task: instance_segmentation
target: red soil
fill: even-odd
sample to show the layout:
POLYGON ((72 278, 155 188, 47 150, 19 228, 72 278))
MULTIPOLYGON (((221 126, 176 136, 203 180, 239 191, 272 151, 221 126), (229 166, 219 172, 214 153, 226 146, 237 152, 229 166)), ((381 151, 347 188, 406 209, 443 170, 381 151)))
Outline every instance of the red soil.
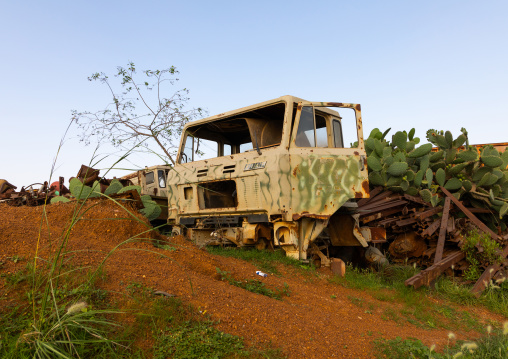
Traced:
MULTIPOLYGON (((72 264, 97 266, 115 246, 135 236, 135 240, 122 244, 107 260, 105 267, 107 278, 104 288, 112 292, 125 292, 126 283, 137 282, 158 290, 174 294, 218 320, 217 329, 245 338, 246 342, 270 343, 280 348, 291 358, 373 358, 372 341, 379 338, 411 337, 420 338, 426 345, 436 344, 440 347, 446 343, 448 331, 442 330, 424 330, 407 322, 382 319, 383 310, 397 304, 378 301, 364 292, 329 283, 330 270, 320 270, 318 276, 304 274, 297 270, 280 267, 283 276, 270 275, 264 279, 255 275, 256 266, 241 260, 213 255, 180 237, 167 239, 176 250, 170 251, 154 247, 150 242, 151 233, 146 233, 149 224, 140 214, 133 218, 112 202, 102 201, 93 206, 87 204, 87 212, 70 233, 67 251, 74 251, 72 264), (230 273, 237 279, 256 279, 264 281, 268 287, 281 288, 287 282, 291 296, 278 300, 250 292, 221 281, 216 268, 230 273), (352 304, 351 297, 362 298, 365 302, 374 304, 372 311, 352 304)), ((46 207, 47 222, 43 214, 43 207, 12 207, 0 203, 0 267, 0 274, 22 269, 27 260, 15 263, 10 258, 17 256, 32 259, 37 252, 39 257, 47 258, 51 247, 56 247, 70 220, 75 207, 74 203, 58 203, 46 207)), ((0 278, 0 308, 10 303, 11 299, 2 295, 6 288, 5 279, 0 278)), ((500 320, 504 319, 476 308, 477 314, 500 320)))

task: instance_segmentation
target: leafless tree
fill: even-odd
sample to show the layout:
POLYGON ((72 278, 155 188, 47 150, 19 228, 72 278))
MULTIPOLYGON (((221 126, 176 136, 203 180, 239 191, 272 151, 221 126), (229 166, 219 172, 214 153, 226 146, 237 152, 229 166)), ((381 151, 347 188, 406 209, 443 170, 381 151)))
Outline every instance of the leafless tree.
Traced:
POLYGON ((118 147, 123 145, 144 146, 152 151, 151 146, 153 140, 160 148, 171 163, 175 165, 175 154, 181 132, 185 123, 201 116, 204 111, 200 108, 187 109, 189 92, 186 88, 176 91, 169 97, 165 97, 162 93, 168 85, 174 85, 178 80, 177 76, 178 72, 174 66, 163 70, 144 70, 141 75, 137 74, 135 65, 131 61, 126 68, 118 67, 115 76, 120 80, 119 91, 115 90, 110 78, 104 72, 96 73, 89 77, 88 81, 99 81, 107 86, 111 93, 113 102, 107 105, 104 110, 93 112, 86 111, 80 112, 72 110, 72 120, 77 123, 82 132, 79 139, 88 145, 94 137, 98 142, 107 141, 118 147), (138 77, 145 76, 145 81, 138 82, 138 77))

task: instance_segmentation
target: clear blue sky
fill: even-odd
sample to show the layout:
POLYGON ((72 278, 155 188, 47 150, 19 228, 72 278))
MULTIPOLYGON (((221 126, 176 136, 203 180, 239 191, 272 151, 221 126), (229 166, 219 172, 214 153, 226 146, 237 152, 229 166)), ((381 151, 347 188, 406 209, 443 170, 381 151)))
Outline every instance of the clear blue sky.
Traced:
MULTIPOLYGON (((45 1, 2 1, 0 9, 0 175, 19 187, 47 180, 59 143, 69 122, 71 109, 97 111, 110 101, 107 89, 97 83, 87 82, 87 76, 99 70, 112 74, 118 66, 133 60, 140 69, 161 69, 174 65, 181 71, 179 86, 191 89, 191 105, 205 107, 211 115, 288 94, 314 101, 335 101, 361 103, 366 135, 372 128, 405 130, 415 127, 417 135, 423 138, 428 128, 451 130, 456 136, 463 125, 469 131, 471 143, 508 142, 508 1, 314 1, 45 1)), ((89 163, 94 147, 86 147, 76 139, 77 130, 72 127, 59 154, 55 176, 73 177, 82 163, 89 163)), ((160 162, 155 158, 135 156, 122 167, 153 165, 160 162)), ((114 153, 110 147, 103 146, 100 153, 114 153)))

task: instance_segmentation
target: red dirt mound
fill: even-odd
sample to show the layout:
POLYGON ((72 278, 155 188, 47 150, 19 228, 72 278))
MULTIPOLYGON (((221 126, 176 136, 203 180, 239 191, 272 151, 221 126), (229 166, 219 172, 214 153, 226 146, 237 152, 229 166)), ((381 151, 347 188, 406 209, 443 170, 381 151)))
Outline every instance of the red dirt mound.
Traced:
MULTIPOLYGON (((154 247, 150 242, 155 236, 147 231, 149 224, 140 214, 131 215, 114 203, 107 201, 88 202, 80 213, 85 212, 69 235, 68 250, 72 252, 74 265, 92 265, 100 263, 111 250, 122 244, 108 259, 105 267, 108 279, 104 288, 113 292, 125 292, 125 285, 131 282, 138 282, 155 289, 174 294, 207 312, 213 319, 221 321, 217 326, 219 330, 244 337, 249 342, 272 342, 274 346, 279 347, 291 358, 368 358, 373 357, 371 342, 376 338, 417 337, 427 344, 445 344, 447 339, 447 330, 423 330, 403 321, 399 322, 382 319, 383 310, 393 304, 378 301, 362 292, 332 284, 327 281, 328 272, 322 271, 318 276, 301 274, 298 270, 279 268, 283 275, 264 278, 255 275, 256 267, 241 260, 212 255, 180 237, 165 239, 175 250, 171 251, 154 247), (264 281, 269 288, 282 288, 286 282, 291 295, 278 300, 250 292, 221 281, 216 268, 228 272, 237 279, 256 279, 264 281), (352 304, 351 296, 376 304, 371 311, 352 304)), ((4 262, 1 272, 19 270, 23 264, 7 260, 8 257, 19 256, 33 258, 38 247, 40 257, 47 257, 51 249, 56 247, 76 209, 76 203, 60 203, 47 206, 44 213, 43 207, 11 207, 0 203, 0 262, 4 262)), ((0 295, 0 306, 9 302, 0 295)), ((1 280, 0 291, 5 286, 1 280)))

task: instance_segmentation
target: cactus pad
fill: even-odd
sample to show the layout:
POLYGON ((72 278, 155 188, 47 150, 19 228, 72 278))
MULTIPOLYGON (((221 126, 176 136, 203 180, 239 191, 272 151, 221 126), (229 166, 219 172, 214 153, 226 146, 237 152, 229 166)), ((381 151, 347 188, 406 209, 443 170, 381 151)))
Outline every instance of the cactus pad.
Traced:
POLYGON ((502 158, 497 156, 490 155, 488 156, 481 156, 481 160, 486 166, 494 168, 495 167, 501 166, 503 164, 503 160, 502 158))
POLYGON ((440 168, 436 171, 435 176, 437 182, 440 186, 444 186, 446 178, 446 175, 444 169, 440 168))
POLYGON ((391 164, 387 170, 387 173, 391 175, 392 176, 400 176, 405 173, 408 168, 408 164, 404 162, 395 162, 391 164))
POLYGON ((408 154, 408 157, 412 158, 416 158, 421 157, 428 154, 432 149, 432 145, 431 143, 427 143, 427 144, 422 145, 417 148, 416 148, 408 154))
POLYGON ((368 168, 374 171, 380 171, 382 168, 381 162, 375 157, 374 156, 370 156, 367 158, 367 162, 368 168))

